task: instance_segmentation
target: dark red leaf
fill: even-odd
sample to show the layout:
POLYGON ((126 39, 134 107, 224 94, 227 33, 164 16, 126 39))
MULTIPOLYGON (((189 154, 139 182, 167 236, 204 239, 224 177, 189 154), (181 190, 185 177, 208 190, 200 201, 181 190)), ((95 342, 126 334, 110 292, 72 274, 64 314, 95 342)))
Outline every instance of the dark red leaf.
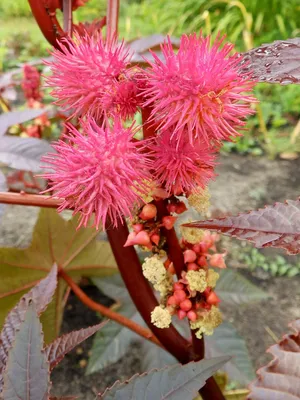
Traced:
POLYGON ((300 83, 300 38, 295 38, 282 41, 276 41, 270 44, 266 44, 242 54, 243 59, 241 62, 242 67, 241 72, 249 72, 249 70, 253 71, 255 77, 258 81, 262 82, 286 84, 296 83, 300 83), (247 65, 243 68, 243 64, 247 65))
POLYGON ((80 343, 82 342, 95 333, 104 326, 106 322, 100 324, 66 334, 58 338, 51 343, 45 348, 45 352, 48 360, 50 364, 50 371, 64 358, 64 356, 80 343))
POLYGON ((260 368, 257 372, 257 380, 250 385, 250 393, 247 400, 300 400, 300 373, 299 369, 300 363, 300 319, 289 325, 294 330, 294 334, 285 335, 279 343, 274 345, 269 348, 268 352, 272 354, 274 358, 267 366, 260 368))
POLYGON ((33 301, 36 307, 37 314, 40 316, 50 302, 54 294, 57 284, 57 266, 54 265, 50 273, 26 294, 21 299, 17 305, 13 308, 6 318, 0 336, 0 393, 2 388, 3 380, 2 376, 7 360, 8 352, 11 347, 17 331, 23 321, 30 302, 33 301))
POLYGON ((248 240, 254 243, 257 248, 266 247, 275 247, 284 248, 290 254, 298 254, 300 251, 300 203, 299 199, 295 201, 289 199, 284 203, 276 203, 272 206, 267 206, 263 209, 233 216, 203 221, 198 221, 183 225, 185 226, 212 230, 232 236, 242 240, 248 240))
POLYGON ((49 400, 75 400, 78 398, 73 396, 69 396, 67 397, 50 397, 49 400))

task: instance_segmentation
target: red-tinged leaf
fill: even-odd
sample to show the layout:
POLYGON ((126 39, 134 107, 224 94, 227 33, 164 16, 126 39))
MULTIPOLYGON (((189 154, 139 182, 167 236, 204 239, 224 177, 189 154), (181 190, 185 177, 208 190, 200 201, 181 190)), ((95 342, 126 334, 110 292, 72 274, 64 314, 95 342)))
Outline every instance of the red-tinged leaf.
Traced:
MULTIPOLYGON (((161 58, 162 54, 160 46, 166 41, 166 36, 159 34, 155 34, 150 36, 144 37, 133 41, 128 44, 133 53, 131 60, 132 63, 137 63, 141 64, 145 63, 145 58, 152 61, 153 57, 149 51, 150 50, 156 53, 157 56, 161 58)), ((170 39, 172 44, 174 48, 178 48, 180 43, 180 39, 172 37, 170 39)))
POLYGON ((116 400, 120 399, 125 400, 141 399, 146 400, 158 399, 169 400, 193 400, 198 393, 198 390, 204 386, 206 380, 210 377, 231 358, 227 356, 202 360, 198 362, 194 362, 184 365, 178 364, 158 370, 153 370, 145 374, 133 376, 130 380, 123 383, 117 381, 111 388, 107 389, 103 394, 99 394, 98 400, 116 400))
POLYGON ((24 317, 24 320, 15 336, 13 347, 9 350, 7 364, 4 374, 4 382, 2 396, 3 400, 48 400, 50 388, 51 387, 49 365, 43 347, 43 336, 41 323, 39 321, 35 305, 32 301, 29 305, 24 317))
POLYGON ((12 346, 17 331, 23 322, 30 302, 34 302, 36 306, 36 311, 39 317, 51 301, 57 286, 57 268, 55 264, 50 272, 50 273, 26 294, 21 299, 17 305, 10 311, 5 320, 0 336, 0 393, 3 382, 2 376, 7 360, 9 350, 12 346))
POLYGON ((37 172, 41 171, 41 167, 43 163, 41 161, 42 156, 43 156, 49 152, 53 153, 53 149, 51 145, 46 141, 42 139, 32 138, 25 138, 6 135, 0 136, 0 162, 12 168, 28 171, 37 172))
POLYGON ((241 240, 247 240, 253 242, 257 248, 268 247, 273 247, 284 248, 290 254, 296 254, 300 253, 300 203, 299 199, 295 201, 289 199, 284 203, 276 203, 272 206, 267 206, 263 209, 240 214, 237 216, 232 216, 210 220, 193 222, 188 224, 184 224, 184 226, 202 229, 207 229, 235 237, 241 240))
POLYGON ((69 333, 62 336, 58 338, 47 346, 46 345, 45 352, 48 360, 50 364, 50 369, 51 371, 64 357, 68 353, 75 347, 82 342, 102 328, 102 327, 106 325, 107 321, 106 322, 90 327, 69 333))
POLYGON ((276 41, 270 44, 266 44, 242 54, 243 59, 241 62, 242 67, 241 72, 248 72, 249 70, 253 71, 254 76, 259 82, 275 83, 279 83, 283 85, 295 83, 300 83, 300 38, 295 38, 282 41, 276 41))
MULTIPOLYGON (((99 233, 92 227, 76 230, 78 223, 78 216, 67 221, 59 215, 56 210, 42 209, 35 226, 30 246, 24 249, 8 248, 0 248, 0 329, 3 324, 5 318, 8 313, 16 304, 22 295, 48 274, 54 263, 65 270, 76 282, 82 276, 88 277, 93 276, 103 277, 113 275, 118 272, 115 260, 108 242, 98 240, 99 233)), ((50 343, 58 336, 62 317, 66 284, 59 276, 57 288, 53 299, 41 319, 46 343, 50 343)))
POLYGON ((1 114, 0 117, 0 136, 5 133, 8 128, 13 125, 24 123, 45 114, 46 110, 44 109, 24 109, 26 110, 21 110, 13 111, 1 114))
POLYGON ((250 393, 247 400, 300 400, 300 394, 300 319, 290 324, 290 326, 294 332, 293 334, 285 335, 279 343, 270 347, 268 351, 273 355, 273 360, 266 366, 257 370, 257 380, 250 385, 250 393))
POLYGON ((78 399, 78 397, 70 396, 66 397, 50 397, 49 400, 74 400, 78 399))

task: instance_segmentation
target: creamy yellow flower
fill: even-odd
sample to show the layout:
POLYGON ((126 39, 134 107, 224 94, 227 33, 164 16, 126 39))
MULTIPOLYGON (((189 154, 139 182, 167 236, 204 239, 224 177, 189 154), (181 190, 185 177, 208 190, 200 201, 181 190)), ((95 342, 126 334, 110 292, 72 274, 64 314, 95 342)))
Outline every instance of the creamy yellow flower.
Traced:
POLYGON ((210 194, 208 188, 204 189, 204 190, 199 188, 195 191, 188 197, 188 201, 189 205, 195 208, 195 210, 201 214, 205 214, 208 210, 210 206, 210 194))
POLYGON ((198 338, 202 338, 203 333, 207 335, 212 335, 215 328, 219 326, 222 322, 222 316, 220 311, 216 306, 212 306, 211 310, 207 312, 204 316, 199 317, 195 322, 190 322, 190 324, 191 328, 195 330, 197 329, 196 336, 198 338))
POLYGON ((209 269, 207 273, 207 285, 210 287, 214 288, 216 286, 217 280, 218 280, 220 276, 219 273, 215 272, 213 269, 209 269))
POLYGON ((161 259, 156 255, 154 255, 154 256, 146 258, 145 261, 142 266, 143 274, 146 278, 148 280, 153 284, 158 284, 162 282, 166 277, 167 272, 161 259))
POLYGON ((170 327, 171 322, 171 315, 167 309, 162 307, 163 306, 158 306, 154 308, 154 309, 151 313, 151 322, 156 326, 161 329, 170 327))
POLYGON ((190 272, 189 270, 185 276, 186 280, 187 279, 190 289, 193 290, 197 291, 202 292, 207 288, 207 282, 206 271, 204 270, 195 271, 191 270, 190 272))

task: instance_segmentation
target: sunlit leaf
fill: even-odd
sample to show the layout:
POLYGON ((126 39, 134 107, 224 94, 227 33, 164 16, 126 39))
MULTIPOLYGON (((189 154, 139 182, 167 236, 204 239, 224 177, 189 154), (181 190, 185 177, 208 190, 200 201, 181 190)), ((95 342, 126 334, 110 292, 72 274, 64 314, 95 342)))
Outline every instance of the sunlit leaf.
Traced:
POLYGON ((33 108, 29 109, 8 112, 0 115, 0 136, 4 134, 10 126, 23 123, 29 121, 38 117, 44 114, 45 114, 45 109, 31 109, 33 108))
POLYGON ((300 400, 300 374, 299 370, 300 362, 300 319, 290 324, 294 333, 292 334, 285 335, 279 343, 274 345, 269 348, 268 352, 273 355, 273 359, 267 366, 260 368, 257 372, 257 380, 250 385, 250 393, 248 397, 249 400, 300 400))
POLYGON ((268 247, 273 247, 284 248, 290 254, 298 254, 300 251, 300 200, 288 200, 284 203, 276 203, 272 206, 266 206, 265 208, 246 213, 242 213, 237 216, 231 216, 210 220, 193 222, 189 224, 185 224, 185 226, 211 230, 235 237, 241 240, 247 240, 253 242, 257 248, 268 247))
POLYGON ((220 357, 212 359, 196 362, 192 362, 186 365, 177 364, 160 370, 154 370, 142 375, 136 375, 124 383, 116 382, 112 387, 108 389, 101 395, 97 398, 105 400, 124 400, 141 399, 148 400, 152 399, 193 400, 196 396, 200 388, 204 386, 206 380, 211 376, 228 361, 230 357, 220 357))
MULTIPOLYGON (((1 327, 8 311, 13 307, 24 292, 26 292, 48 273, 54 263, 65 270, 73 279, 78 279, 82 276, 108 276, 117 273, 116 264, 108 242, 96 240, 97 232, 94 228, 88 228, 76 230, 78 219, 74 218, 68 221, 64 220, 55 210, 47 209, 42 209, 34 229, 32 243, 27 249, 0 248, 0 325, 1 327)), ((46 342, 53 340, 58 334, 63 310, 62 305, 66 284, 60 278, 54 299, 42 317, 46 342)))
POLYGON ((50 379, 49 365, 43 348, 43 338, 42 327, 38 317, 34 303, 32 301, 28 306, 24 321, 21 325, 19 330, 16 334, 13 347, 9 350, 8 359, 4 375, 4 383, 2 395, 3 400, 47 400, 51 386, 50 379))

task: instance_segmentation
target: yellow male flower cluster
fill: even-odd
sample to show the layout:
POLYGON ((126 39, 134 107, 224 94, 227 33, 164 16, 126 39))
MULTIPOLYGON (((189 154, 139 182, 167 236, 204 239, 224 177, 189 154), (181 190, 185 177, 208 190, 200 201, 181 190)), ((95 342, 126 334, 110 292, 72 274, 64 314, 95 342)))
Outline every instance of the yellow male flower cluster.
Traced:
POLYGON ((205 190, 199 188, 191 194, 188 198, 188 202, 190 206, 194 207, 195 210, 201 214, 206 214, 210 206, 210 194, 208 188, 203 189, 205 190))
POLYGON ((143 274, 147 280, 151 282, 154 285, 160 284, 161 282, 165 280, 167 273, 163 262, 159 257, 158 255, 153 255, 153 256, 146 258, 145 261, 142 266, 143 274))
POLYGON ((208 285, 207 282, 206 270, 201 270, 197 271, 192 270, 187 272, 185 276, 185 278, 188 282, 189 288, 194 291, 194 290, 200 292, 204 292, 208 285))
POLYGON ((204 235, 204 231, 200 229, 184 227, 181 227, 181 232, 183 239, 189 243, 193 244, 197 244, 202 240, 204 235))
POLYGON ((201 339, 203 333, 207 335, 212 335, 215 328, 219 326, 222 322, 222 316, 220 311, 216 306, 212 306, 210 310, 205 313, 205 315, 201 316, 194 322, 190 322, 190 324, 191 328, 195 330, 197 329, 196 336, 197 338, 201 339))
POLYGON ((213 269, 209 269, 207 272, 207 286, 214 288, 216 286, 217 280, 218 280, 220 276, 219 273, 215 272, 213 269))
POLYGON ((158 291, 159 292, 161 297, 164 298, 168 293, 172 292, 173 286, 173 275, 168 272, 166 272, 165 280, 164 278, 160 283, 154 284, 154 289, 158 291))
POLYGON ((151 322, 157 327, 162 329, 167 328, 170 326, 172 317, 168 310, 162 306, 156 306, 152 312, 151 313, 151 322))

